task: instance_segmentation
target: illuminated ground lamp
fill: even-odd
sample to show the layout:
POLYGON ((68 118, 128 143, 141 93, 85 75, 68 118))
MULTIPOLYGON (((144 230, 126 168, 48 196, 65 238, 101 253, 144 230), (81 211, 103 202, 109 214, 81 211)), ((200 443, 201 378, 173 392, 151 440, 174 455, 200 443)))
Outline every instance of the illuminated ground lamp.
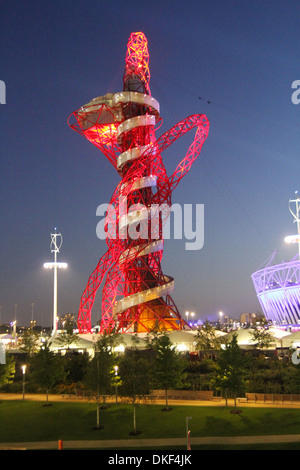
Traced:
POLYGON ((21 366, 23 378, 22 386, 22 390, 23 400, 25 399, 25 379, 26 369, 26 365, 23 365, 21 366))
POLYGON ((205 115, 193 115, 181 121, 156 140, 155 131, 161 123, 159 103, 151 96, 149 84, 150 78, 148 44, 145 35, 141 32, 131 33, 127 46, 123 79, 123 92, 111 93, 95 98, 72 114, 69 118, 70 127, 85 137, 103 153, 117 171, 121 180, 114 192, 109 205, 105 221, 107 251, 102 257, 89 279, 81 298, 78 316, 78 328, 80 333, 91 333, 91 314, 97 291, 105 279, 105 283, 102 292, 101 332, 114 330, 118 332, 147 332, 156 328, 162 330, 173 330, 182 329, 185 323, 170 295, 174 286, 174 279, 162 273, 161 264, 163 249, 163 238, 162 229, 170 211, 172 192, 181 180, 188 172, 200 152, 209 130, 209 123, 205 115), (193 142, 186 155, 169 178, 166 173, 161 154, 180 137, 192 130, 196 130, 193 142), (164 209, 159 213, 157 227, 149 229, 150 212, 154 206, 164 209))
POLYGON ((286 237, 285 240, 288 243, 298 243, 299 247, 299 253, 291 261, 282 263, 277 265, 271 265, 272 262, 277 252, 272 255, 264 268, 256 272, 251 276, 253 281, 257 296, 265 316, 267 320, 270 320, 278 326, 284 328, 290 327, 293 331, 300 329, 300 199, 296 191, 296 198, 289 201, 289 205, 290 211, 293 215, 298 228, 298 234, 286 237), (294 212, 291 207, 294 202, 296 206, 296 211, 294 212))
POLYGON ((118 402, 118 374, 119 368, 116 364, 116 366, 114 366, 114 375, 115 385, 115 389, 116 405, 118 402))
POLYGON ((57 331, 57 324, 58 320, 57 313, 57 269, 66 269, 68 265, 64 262, 57 262, 57 256, 59 252, 62 245, 62 241, 63 241, 61 233, 57 233, 55 228, 55 233, 51 233, 51 243, 50 245, 51 253, 54 253, 54 261, 50 262, 44 263, 44 268, 49 269, 53 269, 54 273, 54 283, 53 306, 53 328, 52 335, 57 331))

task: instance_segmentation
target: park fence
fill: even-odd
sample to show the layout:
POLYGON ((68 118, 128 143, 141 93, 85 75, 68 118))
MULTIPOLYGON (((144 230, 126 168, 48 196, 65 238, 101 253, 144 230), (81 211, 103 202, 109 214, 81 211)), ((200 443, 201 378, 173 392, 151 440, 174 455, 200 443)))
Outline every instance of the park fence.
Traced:
MULTIPOLYGON (((167 395, 168 393, 168 399, 173 399, 194 400, 212 400, 213 398, 213 391, 190 390, 168 390, 167 395)), ((152 390, 150 395, 156 399, 165 399, 165 390, 152 390)))
POLYGON ((245 393, 245 401, 249 402, 253 402, 274 403, 295 403, 300 402, 300 394, 275 394, 253 393, 245 393))

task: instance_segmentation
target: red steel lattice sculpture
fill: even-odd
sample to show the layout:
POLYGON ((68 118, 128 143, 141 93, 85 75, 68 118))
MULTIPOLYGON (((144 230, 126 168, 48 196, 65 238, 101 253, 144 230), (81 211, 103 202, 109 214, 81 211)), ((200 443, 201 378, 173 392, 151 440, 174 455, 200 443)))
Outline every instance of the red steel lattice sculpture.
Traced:
POLYGON ((111 93, 96 98, 73 113, 69 119, 69 125, 100 149, 116 169, 121 177, 121 181, 116 188, 109 204, 105 220, 106 240, 109 249, 101 258, 96 268, 90 277, 81 298, 78 316, 78 327, 81 334, 91 332, 91 313, 97 291, 106 276, 102 294, 102 307, 101 332, 114 330, 120 332, 146 332, 157 328, 163 330, 176 330, 184 328, 184 322, 170 295, 175 281, 169 276, 164 275, 161 268, 161 262, 163 251, 163 225, 169 214, 172 192, 198 156, 209 131, 209 122, 205 115, 192 115, 181 121, 156 140, 155 130, 161 122, 159 104, 151 95, 149 84, 150 78, 148 44, 145 35, 141 32, 131 34, 128 42, 123 79, 123 92, 111 93), (186 155, 169 178, 166 173, 161 154, 174 142, 192 129, 196 130, 194 139, 186 155), (70 123, 72 116, 76 121, 70 123))

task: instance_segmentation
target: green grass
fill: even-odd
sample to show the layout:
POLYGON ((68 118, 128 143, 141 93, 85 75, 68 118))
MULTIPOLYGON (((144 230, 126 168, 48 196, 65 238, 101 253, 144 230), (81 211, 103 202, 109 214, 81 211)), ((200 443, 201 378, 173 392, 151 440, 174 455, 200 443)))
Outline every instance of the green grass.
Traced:
MULTIPOLYGON (((51 406, 45 407, 42 402, 24 401, 7 401, 3 400, 0 404, 0 442, 17 442, 69 440, 128 439, 133 426, 132 411, 132 405, 111 405, 106 409, 100 411, 100 424, 104 427, 100 430, 94 430, 96 423, 96 405, 91 403, 71 403, 53 402, 51 406)), ((174 406, 172 411, 166 412, 162 411, 162 406, 156 405, 137 405, 137 429, 142 433, 135 437, 142 438, 160 438, 185 437, 185 424, 186 416, 193 417, 189 422, 192 437, 211 436, 261 435, 278 434, 300 434, 300 410, 296 409, 268 408, 243 408, 241 414, 231 414, 231 408, 217 407, 174 406)))

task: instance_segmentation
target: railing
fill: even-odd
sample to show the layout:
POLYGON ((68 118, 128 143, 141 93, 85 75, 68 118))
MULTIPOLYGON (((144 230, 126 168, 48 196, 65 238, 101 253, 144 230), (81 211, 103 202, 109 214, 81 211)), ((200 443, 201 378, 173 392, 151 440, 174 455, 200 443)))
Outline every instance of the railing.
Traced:
POLYGON ((300 394, 274 394, 254 393, 245 393, 246 397, 246 401, 262 402, 267 403, 267 402, 278 403, 292 403, 299 402, 300 404, 300 394))
MULTIPOLYGON (((168 399, 177 399, 204 400, 212 400, 213 398, 213 391, 191 390, 168 390, 168 399)), ((165 397, 165 390, 152 390, 151 392, 151 396, 155 398, 164 399, 165 397)))

